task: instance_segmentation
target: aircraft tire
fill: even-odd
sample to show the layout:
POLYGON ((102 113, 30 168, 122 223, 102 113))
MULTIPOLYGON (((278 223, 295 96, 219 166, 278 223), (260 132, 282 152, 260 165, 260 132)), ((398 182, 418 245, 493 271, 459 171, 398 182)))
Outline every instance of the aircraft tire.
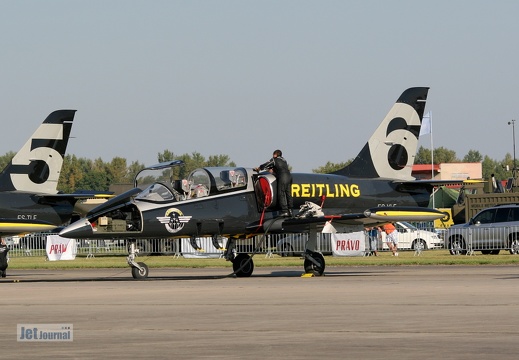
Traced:
POLYGON ((250 277, 252 274, 254 269, 254 265, 253 261, 249 255, 244 253, 239 253, 232 262, 233 264, 233 268, 234 272, 237 277, 250 277))
POLYGON ((141 270, 136 267, 132 267, 131 271, 132 273, 133 278, 137 280, 143 280, 147 279, 149 272, 148 267, 145 263, 141 262, 138 263, 138 265, 143 269, 141 270))
POLYGON ((306 274, 310 273, 314 275, 315 276, 322 276, 324 272, 325 268, 325 261, 323 255, 319 253, 315 252, 314 252, 310 254, 310 255, 313 259, 319 263, 319 265, 314 264, 313 262, 308 259, 305 259, 304 264, 304 268, 306 274))

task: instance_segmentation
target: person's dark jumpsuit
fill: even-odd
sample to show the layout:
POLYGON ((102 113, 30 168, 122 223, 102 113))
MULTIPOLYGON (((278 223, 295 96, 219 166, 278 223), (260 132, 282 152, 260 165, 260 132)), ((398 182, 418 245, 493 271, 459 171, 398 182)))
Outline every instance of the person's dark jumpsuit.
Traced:
POLYGON ((292 182, 292 178, 287 161, 283 158, 280 150, 276 150, 273 155, 273 158, 258 167, 259 170, 267 170, 272 169, 277 181, 277 188, 278 204, 281 209, 281 213, 280 216, 287 216, 292 217, 292 213, 293 201, 291 193, 292 182))
POLYGON ((0 243, 0 277, 6 278, 6 270, 8 266, 8 259, 7 254, 9 250, 8 246, 2 241, 2 243, 0 243))

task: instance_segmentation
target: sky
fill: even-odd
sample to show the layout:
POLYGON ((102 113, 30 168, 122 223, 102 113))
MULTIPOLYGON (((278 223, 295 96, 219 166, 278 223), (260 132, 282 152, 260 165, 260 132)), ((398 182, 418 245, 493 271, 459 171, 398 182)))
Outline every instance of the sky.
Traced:
MULTIPOLYGON (((168 150, 178 155, 197 152, 203 156, 226 155, 239 166, 254 167, 268 160, 275 149, 281 149, 294 172, 309 172, 329 162, 340 163, 356 156, 404 89, 416 86, 430 87, 426 110, 432 112, 432 139, 434 148, 443 147, 454 151, 460 159, 473 149, 495 160, 501 160, 514 151, 514 127, 507 122, 519 118, 519 40, 519 1, 445 0, 422 2, 402 0, 386 1, 279 0, 147 1, 121 0, 1 0, 0 5, 0 123, 2 127, 0 154, 18 150, 48 114, 57 109, 77 109, 67 153, 80 157, 109 161, 118 156, 150 166, 158 162, 157 154, 168 150)), ((421 136, 420 145, 431 148, 431 136, 421 136)))

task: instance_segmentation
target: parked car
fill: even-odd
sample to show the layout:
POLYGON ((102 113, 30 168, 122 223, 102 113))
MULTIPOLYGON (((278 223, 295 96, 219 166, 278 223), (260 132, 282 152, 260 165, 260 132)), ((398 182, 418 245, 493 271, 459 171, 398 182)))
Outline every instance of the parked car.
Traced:
POLYGON ((19 236, 15 235, 14 236, 10 236, 4 237, 4 240, 7 246, 11 249, 12 249, 19 246, 20 239, 19 236))
MULTIPOLYGON (((425 250, 430 249, 443 248, 445 242, 440 238, 436 232, 426 230, 422 230, 407 222, 396 222, 395 227, 399 233, 398 244, 398 249, 425 250)), ((306 242, 308 238, 308 234, 289 234, 278 240, 276 245, 277 251, 281 256, 298 256, 304 252, 306 242)), ((329 237, 323 236, 318 238, 317 249, 324 255, 328 255, 332 253, 331 246, 331 241, 329 237)), ((377 249, 390 250, 385 242, 386 233, 382 232, 380 241, 377 249)))
MULTIPOLYGON (((437 233, 432 231, 419 229, 415 226, 407 222, 396 222, 395 225, 396 229, 399 233, 398 238, 398 249, 401 250, 407 249, 424 251, 423 250, 443 248, 444 244, 443 239, 439 237, 437 233)), ((381 236, 382 247, 378 246, 383 250, 389 250, 385 238, 386 234, 382 231, 381 236)))
POLYGON ((507 204, 494 206, 480 211, 471 219, 465 224, 452 225, 447 231, 445 237, 449 251, 453 255, 466 254, 470 251, 480 251, 484 254, 499 254, 500 250, 508 250, 512 254, 519 254, 519 204, 507 204))

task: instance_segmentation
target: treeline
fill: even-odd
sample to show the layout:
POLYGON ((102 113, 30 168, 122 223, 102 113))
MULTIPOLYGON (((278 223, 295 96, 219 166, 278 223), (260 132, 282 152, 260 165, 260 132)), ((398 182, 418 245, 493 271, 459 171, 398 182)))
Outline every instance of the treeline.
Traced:
MULTIPOLYGON (((68 193, 78 190, 85 190, 108 191, 112 184, 131 184, 136 174, 148 164, 142 164, 136 161, 129 163, 126 158, 116 157, 107 163, 100 158, 94 160, 85 158, 79 158, 74 155, 66 155, 59 182, 58 189, 63 192, 68 193)), ((507 153, 504 160, 498 161, 491 159, 487 156, 482 156, 478 150, 470 150, 463 158, 459 159, 454 151, 441 147, 434 149, 433 157, 431 151, 422 146, 418 150, 415 160, 415 164, 431 164, 431 157, 435 164, 458 162, 482 162, 483 178, 489 178, 492 173, 499 179, 505 179, 511 176, 514 161, 511 155, 507 153)), ((197 152, 189 154, 176 155, 168 149, 157 155, 157 163, 172 160, 182 160, 185 164, 178 174, 179 178, 184 178, 194 169, 207 166, 236 166, 227 155, 213 155, 206 158, 197 152)), ((311 170, 315 173, 329 173, 337 170, 349 164, 353 159, 340 163, 333 163, 329 162, 318 168, 311 170)), ((15 152, 9 152, 0 157, 0 169, 4 168, 14 156, 15 152)))
MULTIPOLYGON (((128 163, 126 158, 116 157, 107 163, 100 158, 94 160, 85 158, 79 158, 74 155, 66 155, 64 161, 59 181, 58 188, 60 192, 69 193, 79 190, 85 190, 108 191, 112 184, 132 184, 136 174, 145 167, 154 164, 143 164, 136 161, 128 163)), ((213 155, 206 158, 196 151, 190 154, 177 155, 167 149, 157 155, 157 163, 172 160, 182 160, 185 164, 178 176, 185 177, 193 170, 200 167, 211 166, 236 166, 236 163, 230 161, 229 156, 225 155, 213 155)), ((9 152, 0 157, 0 168, 3 169, 11 160, 15 154, 14 152, 9 152)))
MULTIPOLYGON (((512 170, 514 166, 514 158, 508 153, 506 154, 504 159, 500 161, 494 160, 487 156, 483 156, 478 150, 471 150, 462 158, 458 158, 455 151, 447 149, 443 147, 435 148, 432 155, 430 149, 427 149, 422 146, 418 149, 415 159, 415 164, 431 164, 432 159, 434 164, 449 163, 457 163, 461 162, 472 163, 482 162, 482 177, 488 180, 493 173, 497 179, 506 179, 512 175, 512 170)), ((328 173, 333 172, 342 168, 353 161, 353 158, 345 162, 336 164, 329 162, 325 165, 313 170, 314 173, 328 173)))
POLYGON ((480 162, 482 163, 482 175, 484 179, 489 179, 492 173, 495 175, 497 179, 506 179, 512 176, 512 170, 514 166, 514 159, 508 152, 503 160, 499 161, 492 159, 488 156, 483 156, 478 150, 471 150, 461 159, 457 157, 455 151, 449 150, 443 147, 435 148, 433 154, 431 154, 431 150, 422 146, 418 149, 414 164, 431 164, 431 157, 433 160, 434 164, 447 163, 465 162, 469 163, 480 162))

